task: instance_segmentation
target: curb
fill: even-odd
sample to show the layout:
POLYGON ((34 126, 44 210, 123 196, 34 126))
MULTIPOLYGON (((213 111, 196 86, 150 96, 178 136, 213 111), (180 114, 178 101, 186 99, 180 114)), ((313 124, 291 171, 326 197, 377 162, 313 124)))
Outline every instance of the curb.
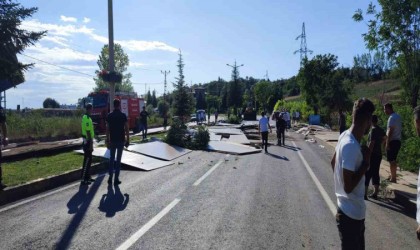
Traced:
MULTIPOLYGON (((72 182, 80 180, 81 174, 82 169, 77 169, 58 175, 46 178, 17 186, 10 187, 0 191, 0 206, 26 198, 58 187, 72 182)), ((103 163, 98 163, 91 166, 91 174, 96 174, 106 169, 107 164, 103 163)))

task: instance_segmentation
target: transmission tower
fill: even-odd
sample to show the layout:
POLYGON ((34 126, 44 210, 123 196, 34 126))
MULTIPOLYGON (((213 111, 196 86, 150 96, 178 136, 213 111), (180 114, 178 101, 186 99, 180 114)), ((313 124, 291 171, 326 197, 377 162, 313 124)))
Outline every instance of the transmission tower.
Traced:
POLYGON ((301 41, 301 44, 300 49, 295 51, 294 54, 299 53, 300 53, 300 56, 301 66, 303 66, 304 59, 307 59, 307 53, 311 54, 314 52, 311 50, 307 49, 306 35, 305 30, 305 24, 303 21, 302 27, 302 31, 301 35, 299 35, 296 39, 297 41, 300 37, 301 41))

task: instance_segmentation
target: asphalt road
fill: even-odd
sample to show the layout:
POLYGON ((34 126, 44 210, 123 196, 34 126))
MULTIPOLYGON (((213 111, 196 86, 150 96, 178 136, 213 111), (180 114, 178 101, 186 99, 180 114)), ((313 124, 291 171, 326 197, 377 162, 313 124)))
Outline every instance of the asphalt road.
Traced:
MULTIPOLYGON (((0 249, 209 249, 339 249, 340 243, 333 213, 328 204, 329 199, 335 207, 336 201, 333 189, 333 178, 329 163, 331 151, 316 144, 305 142, 300 135, 290 134, 285 147, 271 146, 268 154, 261 153, 244 156, 236 156, 196 151, 177 159, 175 165, 148 172, 126 169, 121 172, 122 184, 117 188, 106 185, 107 176, 98 176, 96 182, 87 188, 75 183, 16 204, 0 208, 0 249)), ((420 249, 420 243, 415 236, 416 223, 413 214, 407 214, 402 208, 387 200, 367 201, 366 234, 366 249, 420 249)))

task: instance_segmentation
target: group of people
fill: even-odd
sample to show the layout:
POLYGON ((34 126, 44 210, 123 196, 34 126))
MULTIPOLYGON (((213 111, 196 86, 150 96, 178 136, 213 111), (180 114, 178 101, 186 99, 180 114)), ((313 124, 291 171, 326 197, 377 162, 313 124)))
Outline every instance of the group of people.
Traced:
MULTIPOLYGON (((363 98, 358 100, 354 103, 352 114, 352 123, 349 129, 341 131, 340 135, 331 164, 334 174, 335 191, 338 205, 336 218, 342 249, 365 249, 365 243, 364 237, 365 227, 365 216, 368 185, 371 179, 374 186, 374 192, 370 197, 376 199, 379 191, 379 169, 382 158, 381 145, 385 144, 387 154, 387 158, 391 166, 391 175, 388 180, 392 182, 397 182, 396 170, 397 166, 396 160, 401 144, 401 132, 402 128, 400 116, 394 112, 392 104, 388 103, 384 105, 384 112, 389 116, 387 124, 387 128, 386 132, 378 126, 378 117, 374 115, 375 107, 373 103, 367 99, 363 98), (369 134, 367 145, 361 145, 362 137, 367 134, 369 134)), ((414 118, 417 134, 420 138, 420 105, 413 110, 414 118)), ((420 175, 419 178, 418 188, 417 215, 417 221, 419 225, 417 229, 417 236, 420 241, 420 175)))
MULTIPOLYGON (((126 115, 121 110, 121 103, 119 99, 113 100, 114 110, 107 115, 106 122, 107 123, 106 130, 106 145, 110 152, 109 166, 108 173, 109 173, 108 184, 119 185, 121 182, 119 178, 120 172, 122 154, 124 146, 128 147, 130 141, 128 120, 126 115)), ((83 146, 84 156, 82 170, 82 178, 81 185, 88 185, 95 181, 90 174, 90 169, 92 160, 94 129, 91 117, 92 105, 87 103, 86 108, 86 113, 82 119, 82 128, 83 146)))
MULTIPOLYGON (((290 113, 285 109, 281 109, 281 112, 274 112, 271 119, 276 122, 277 144, 279 146, 285 146, 285 133, 287 129, 291 127, 290 117, 290 113)), ((261 115, 262 117, 259 121, 259 133, 261 133, 262 142, 262 146, 267 154, 268 140, 268 131, 272 132, 271 127, 269 124, 269 117, 265 117, 266 113, 262 111, 261 115)), ((300 117, 300 113, 298 111, 292 112, 294 121, 298 121, 300 117)))

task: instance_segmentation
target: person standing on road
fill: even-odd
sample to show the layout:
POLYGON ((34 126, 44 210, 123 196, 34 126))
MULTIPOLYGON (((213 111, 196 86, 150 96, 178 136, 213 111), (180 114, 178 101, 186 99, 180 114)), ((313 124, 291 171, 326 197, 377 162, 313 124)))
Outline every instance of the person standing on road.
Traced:
POLYGON ((268 151, 267 152, 268 143, 268 130, 270 130, 270 134, 272 131, 271 127, 269 123, 269 119, 266 117, 265 116, 265 112, 260 113, 262 117, 259 121, 259 132, 261 133, 262 141, 262 146, 265 150, 266 154, 268 151))
POLYGON ((368 99, 363 98, 355 101, 353 108, 352 123, 351 127, 340 135, 331 164, 334 174, 335 191, 337 198, 337 211, 336 218, 342 249, 350 249, 354 250, 361 249, 365 249, 365 240, 364 236, 365 228, 365 217, 366 207, 364 199, 365 188, 364 183, 365 173, 369 167, 371 153, 369 149, 366 145, 362 146, 360 144, 362 137, 369 132, 371 125, 372 115, 375 109, 374 104, 368 99))
POLYGON ((145 106, 143 106, 142 111, 140 113, 140 119, 141 125, 143 129, 142 135, 142 139, 145 140, 147 139, 147 118, 149 117, 149 113, 145 110, 145 106))
POLYGON ((2 190, 6 187, 3 183, 2 178, 2 155, 1 150, 2 146, 7 146, 8 144, 7 130, 6 115, 4 110, 0 105, 0 127, 1 131, 0 136, 0 190, 2 190))
POLYGON ((346 118, 344 113, 342 109, 339 109, 339 118, 338 123, 339 127, 340 135, 346 130, 346 118))
POLYGON ((82 128, 83 148, 84 156, 82 169, 81 182, 82 185, 88 185, 95 180, 90 176, 90 171, 92 160, 93 144, 94 134, 94 130, 93 123, 91 118, 92 104, 86 104, 86 113, 82 118, 82 122, 81 126, 82 128))
POLYGON ((375 114, 372 117, 372 128, 369 134, 368 139, 368 146, 372 153, 370 161, 370 167, 365 176, 365 200, 367 200, 367 194, 370 180, 372 179, 372 183, 374 186, 374 193, 369 197, 377 200, 377 195, 379 191, 380 178, 379 173, 380 166, 382 159, 382 154, 381 145, 385 142, 386 138, 385 132, 382 128, 378 126, 378 118, 375 114))
POLYGON ((166 128, 168 124, 168 123, 167 119, 168 121, 168 116, 166 112, 165 112, 163 116, 163 123, 164 131, 166 131, 166 128))
POLYGON ((218 112, 216 109, 215 116, 215 123, 217 123, 218 117, 218 112))
POLYGON ((390 182, 396 183, 397 179, 397 159, 398 153, 401 147, 401 139, 402 125, 401 118, 398 114, 394 112, 393 107, 391 103, 386 103, 384 106, 384 111, 389 117, 387 124, 387 137, 386 144, 387 160, 389 161, 391 174, 389 178, 388 178, 390 182))
MULTIPOLYGON (((417 237, 420 241, 420 171, 419 173, 417 188, 417 209, 416 220, 418 224, 417 231, 416 229, 417 237)), ((416 131, 417 136, 420 137, 420 105, 415 108, 413 113, 414 115, 414 120, 416 131)))
POLYGON ((128 147, 129 143, 129 129, 127 116, 121 112, 120 105, 120 100, 116 99, 114 101, 114 111, 108 114, 106 119, 107 123, 106 132, 106 143, 107 147, 110 151, 109 168, 109 175, 108 184, 112 184, 112 179, 115 171, 115 177, 114 184, 117 185, 121 183, 119 179, 120 169, 123 147, 128 147))
POLYGON ((283 144, 284 147, 285 145, 285 130, 287 125, 285 120, 283 118, 284 115, 282 114, 278 114, 276 118, 276 128, 278 143, 276 144, 280 146, 283 144))

